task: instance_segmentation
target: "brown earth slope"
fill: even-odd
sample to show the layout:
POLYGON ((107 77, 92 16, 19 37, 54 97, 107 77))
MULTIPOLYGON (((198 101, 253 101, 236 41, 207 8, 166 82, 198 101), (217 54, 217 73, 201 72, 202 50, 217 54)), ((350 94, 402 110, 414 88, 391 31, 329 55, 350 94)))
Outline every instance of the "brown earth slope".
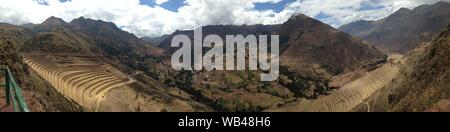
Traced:
MULTIPOLYGON (((450 88, 449 84, 450 76, 450 24, 444 31, 440 33, 438 37, 429 43, 424 43, 407 56, 406 64, 401 68, 402 70, 395 81, 379 92, 366 102, 370 107, 369 111, 412 111, 416 112, 433 111, 450 111, 450 106, 449 102, 450 96, 450 88)), ((367 107, 361 106, 354 111, 367 111, 367 107)))
POLYGON ((382 63, 386 60, 387 56, 374 47, 367 44, 362 41, 336 29, 317 20, 308 17, 304 15, 298 15, 293 17, 283 24, 280 30, 281 44, 282 51, 281 60, 282 65, 286 66, 291 70, 302 76, 316 78, 324 80, 332 78, 334 76, 354 70, 372 67, 377 64, 382 63))

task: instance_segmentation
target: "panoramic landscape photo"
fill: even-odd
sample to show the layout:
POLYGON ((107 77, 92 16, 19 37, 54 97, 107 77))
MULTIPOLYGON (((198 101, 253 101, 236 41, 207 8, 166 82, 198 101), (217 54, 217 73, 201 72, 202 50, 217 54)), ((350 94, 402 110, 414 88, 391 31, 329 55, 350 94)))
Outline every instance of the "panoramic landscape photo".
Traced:
POLYGON ((0 0, 0 112, 450 112, 450 0, 172 0, 0 0))

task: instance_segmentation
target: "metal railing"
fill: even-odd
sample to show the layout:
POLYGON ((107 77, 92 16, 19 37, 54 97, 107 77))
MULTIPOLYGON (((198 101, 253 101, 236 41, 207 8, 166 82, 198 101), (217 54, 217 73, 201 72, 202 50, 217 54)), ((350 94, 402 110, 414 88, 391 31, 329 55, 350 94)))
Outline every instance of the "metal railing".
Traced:
POLYGON ((5 82, 2 86, 5 88, 6 99, 6 103, 8 106, 12 103, 14 111, 15 112, 30 112, 27 105, 25 100, 22 94, 22 91, 20 87, 17 83, 8 67, 4 68, 0 68, 0 72, 3 75, 5 82))

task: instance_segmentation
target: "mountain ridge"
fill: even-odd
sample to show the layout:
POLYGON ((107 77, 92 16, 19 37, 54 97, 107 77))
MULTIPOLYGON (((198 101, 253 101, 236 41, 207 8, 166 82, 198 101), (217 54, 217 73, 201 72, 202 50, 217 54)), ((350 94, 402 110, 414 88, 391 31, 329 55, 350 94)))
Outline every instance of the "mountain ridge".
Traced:
POLYGON ((380 20, 372 22, 363 20, 344 25, 339 28, 340 30, 359 37, 388 52, 399 52, 405 54, 416 47, 421 43, 430 41, 440 33, 441 29, 445 28, 450 21, 450 3, 442 1, 432 5, 422 5, 411 10, 409 9, 403 8, 392 14, 380 20), (360 24, 365 23, 367 24, 360 24))

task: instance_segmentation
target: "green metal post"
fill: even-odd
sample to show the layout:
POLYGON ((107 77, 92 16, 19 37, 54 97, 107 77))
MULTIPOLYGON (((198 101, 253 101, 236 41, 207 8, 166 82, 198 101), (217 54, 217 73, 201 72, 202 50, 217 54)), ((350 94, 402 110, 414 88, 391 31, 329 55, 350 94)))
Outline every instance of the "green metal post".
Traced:
POLYGON ((12 83, 14 82, 10 82, 10 84, 11 88, 13 89, 10 89, 10 93, 11 97, 10 97, 12 100, 14 111, 15 112, 19 112, 20 109, 18 103, 17 104, 18 101, 16 99, 16 95, 14 90, 11 90, 14 89, 15 89, 14 85, 12 83))
MULTIPOLYGON (((22 91, 20 87, 16 82, 12 73, 7 66, 5 69, 0 69, 0 72, 4 72, 3 73, 5 79, 5 83, 4 88, 5 86, 6 101, 7 105, 11 105, 12 103, 14 110, 14 112, 30 112, 30 111, 26 103, 24 96, 22 95, 22 91)), ((4 86, 2 85, 0 85, 0 86, 4 86)))
POLYGON ((6 90, 5 95, 6 93, 6 104, 9 105, 11 104, 11 89, 10 78, 8 74, 10 74, 6 71, 8 70, 6 68, 4 71, 5 78, 6 90))
POLYGON ((20 110, 20 112, 30 112, 26 103, 24 96, 22 95, 22 91, 21 89, 16 82, 14 78, 11 78, 12 82, 11 82, 14 87, 14 99, 18 105, 18 106, 20 110))
POLYGON ((13 99, 14 107, 16 112, 30 112, 30 111, 27 105, 23 95, 22 96, 22 91, 19 85, 17 84, 15 79, 14 79, 12 74, 8 67, 7 69, 7 72, 9 76, 10 80, 10 85, 12 89, 11 89, 14 94, 12 95, 15 96, 11 99, 13 99))

